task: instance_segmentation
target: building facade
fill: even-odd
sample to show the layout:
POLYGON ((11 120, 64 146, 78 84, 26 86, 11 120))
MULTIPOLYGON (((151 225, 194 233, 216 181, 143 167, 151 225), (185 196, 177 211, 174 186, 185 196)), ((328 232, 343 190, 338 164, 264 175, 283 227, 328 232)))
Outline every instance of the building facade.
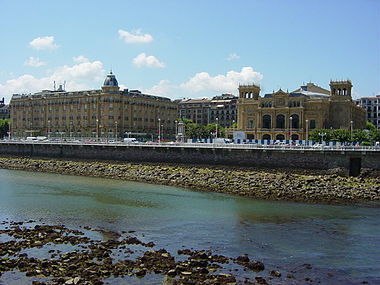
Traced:
POLYGON ((357 105, 365 109, 366 111, 366 120, 371 123, 379 129, 380 127, 380 95, 378 95, 374 97, 364 97, 357 100, 356 101, 357 105))
POLYGON ((178 104, 180 118, 184 118, 192 120, 195 123, 203 125, 207 125, 212 123, 216 123, 223 127, 228 127, 236 122, 237 114, 237 103, 238 97, 234 96, 230 94, 222 94, 222 95, 213 97, 212 99, 188 99, 180 101, 178 104))
POLYGON ((238 131, 244 131, 248 139, 288 140, 289 139, 295 140, 308 139, 307 134, 310 130, 318 128, 323 129, 331 128, 336 129, 363 129, 365 126, 365 110, 359 107, 352 101, 351 92, 352 84, 349 80, 346 81, 330 81, 330 91, 309 83, 290 93, 282 90, 268 94, 263 97, 260 96, 260 87, 256 85, 239 85, 238 114, 238 131))
POLYGON ((7 105, 5 104, 5 100, 3 97, 1 101, 0 99, 0 119, 9 119, 10 117, 9 105, 7 105))
POLYGON ((61 87, 54 91, 46 90, 30 95, 13 95, 10 104, 12 137, 21 137, 42 135, 52 137, 76 137, 111 138, 137 135, 148 138, 156 138, 160 126, 161 138, 175 135, 175 124, 178 114, 177 104, 168 98, 143 94, 137 90, 119 89, 115 75, 111 73, 107 75, 101 90, 67 92, 61 87))

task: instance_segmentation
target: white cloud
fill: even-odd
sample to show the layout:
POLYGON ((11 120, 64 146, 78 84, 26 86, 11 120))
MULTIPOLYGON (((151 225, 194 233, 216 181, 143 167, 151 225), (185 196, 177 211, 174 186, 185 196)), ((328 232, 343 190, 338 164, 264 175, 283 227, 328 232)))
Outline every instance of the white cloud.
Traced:
POLYGON ((160 80, 158 84, 148 89, 143 89, 144 93, 155 95, 164 96, 168 96, 168 94, 172 89, 177 88, 173 85, 171 85, 169 80, 160 80))
POLYGON ((180 85, 180 87, 189 92, 195 93, 205 91, 210 91, 227 93, 231 93, 236 92, 239 84, 257 83, 262 80, 263 76, 261 73, 254 71, 252 67, 243 67, 240 72, 232 71, 227 72, 226 75, 217 75, 213 77, 206 72, 201 72, 196 74, 190 79, 186 82, 180 85))
POLYGON ((240 56, 235 53, 231 53, 227 58, 228 61, 235 60, 240 58, 240 56))
POLYGON ((77 63, 80 63, 89 62, 89 59, 87 57, 80 55, 81 56, 73 57, 73 61, 77 63))
POLYGON ((25 74, 11 80, 7 80, 4 84, 0 84, 0 93, 1 97, 5 97, 7 102, 10 101, 12 94, 19 93, 34 93, 46 89, 53 89, 54 80, 57 85, 62 84, 66 80, 66 89, 70 91, 91 89, 95 82, 97 83, 97 89, 100 88, 101 82, 105 77, 105 71, 103 68, 103 64, 99 61, 95 61, 93 62, 85 62, 70 66, 62 66, 58 68, 48 76, 37 78, 29 74, 25 74))
POLYGON ((24 65, 29 66, 35 67, 39 67, 45 65, 46 63, 42 61, 37 57, 38 58, 33 57, 29 57, 29 59, 24 62, 24 65))
POLYGON ((164 63, 159 61, 156 57, 152 56, 148 56, 144 53, 141 53, 133 59, 133 64, 138 67, 144 67, 142 66, 153 67, 157 67, 161 68, 165 67, 165 65, 164 63))
POLYGON ((39 37, 32 40, 29 44, 31 47, 37 50, 44 50, 48 49, 52 50, 57 48, 59 47, 58 45, 54 43, 54 37, 52 36, 47 36, 45 37, 39 37))
POLYGON ((149 34, 142 34, 141 30, 137 30, 130 32, 119 29, 118 31, 119 37, 119 38, 124 40, 127 43, 148 43, 153 41, 153 37, 149 34))

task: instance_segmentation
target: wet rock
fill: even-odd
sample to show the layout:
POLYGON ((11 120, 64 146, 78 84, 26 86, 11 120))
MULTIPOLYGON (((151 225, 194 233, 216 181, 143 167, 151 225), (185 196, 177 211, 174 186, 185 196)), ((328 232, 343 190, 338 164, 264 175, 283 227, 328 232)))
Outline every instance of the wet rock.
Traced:
POLYGON ((263 263, 259 261, 254 261, 247 263, 246 267, 252 270, 257 271, 261 271, 265 269, 265 267, 263 263))
POLYGON ((249 256, 245 254, 243 255, 242 255, 236 258, 237 261, 240 262, 245 263, 250 261, 249 257, 247 257, 249 256))
POLYGON ((256 279, 254 280, 256 280, 258 284, 267 285, 268 284, 267 281, 262 277, 258 276, 254 278, 256 279))
POLYGON ((281 273, 280 272, 275 270, 271 270, 270 273, 270 275, 278 278, 281 277, 281 273))

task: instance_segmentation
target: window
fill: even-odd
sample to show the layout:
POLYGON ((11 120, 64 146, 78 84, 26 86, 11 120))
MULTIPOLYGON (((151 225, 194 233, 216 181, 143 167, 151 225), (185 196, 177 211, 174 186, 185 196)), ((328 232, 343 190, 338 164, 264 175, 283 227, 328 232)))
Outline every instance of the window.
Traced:
POLYGON ((269 115, 264 115, 262 119, 262 122, 263 128, 268 129, 272 128, 271 127, 271 116, 269 115))
POLYGON ((310 129, 315 129, 316 127, 316 121, 314 120, 310 120, 310 129))
POLYGON ((279 129, 284 129, 285 127, 285 116, 283 115, 278 115, 276 118, 276 128, 279 129))
POLYGON ((248 120, 248 124, 247 124, 249 129, 255 128, 254 127, 254 121, 252 120, 248 120))
POLYGON ((295 114, 294 114, 290 116, 291 120, 290 118, 291 124, 291 128, 296 129, 300 128, 299 127, 299 116, 295 114))

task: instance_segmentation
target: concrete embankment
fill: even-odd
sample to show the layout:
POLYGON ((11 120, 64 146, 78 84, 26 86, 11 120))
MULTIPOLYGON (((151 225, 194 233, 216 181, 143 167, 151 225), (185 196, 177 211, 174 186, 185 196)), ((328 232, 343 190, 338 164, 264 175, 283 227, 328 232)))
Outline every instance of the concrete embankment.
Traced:
POLYGON ((199 165, 195 166, 185 165, 125 163, 73 160, 36 159, 15 157, 0 157, 0 168, 76 175, 109 178, 177 186, 193 189, 199 191, 207 191, 261 199, 290 201, 314 203, 332 203, 336 204, 343 203, 380 201, 380 180, 378 176, 370 177, 347 177, 331 174, 327 171, 308 171, 304 170, 241 168, 214 166, 205 166, 199 165))

